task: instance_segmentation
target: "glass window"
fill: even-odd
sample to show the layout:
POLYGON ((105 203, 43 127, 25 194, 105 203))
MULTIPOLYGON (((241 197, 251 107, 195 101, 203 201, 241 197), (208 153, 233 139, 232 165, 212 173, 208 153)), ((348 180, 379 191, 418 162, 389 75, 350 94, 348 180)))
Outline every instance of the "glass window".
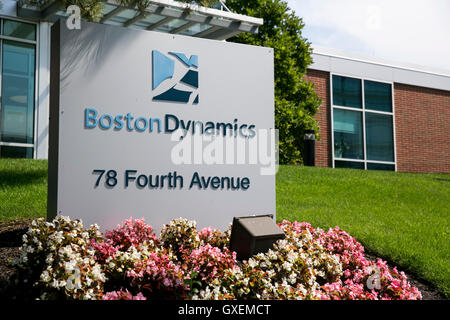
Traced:
POLYGON ((116 6, 110 4, 104 3, 102 9, 102 16, 103 16, 111 12, 117 8, 116 6))
POLYGON ((335 168, 343 168, 360 169, 364 169, 364 163, 362 162, 343 161, 337 161, 339 160, 335 161, 335 168))
POLYGON ((366 112, 365 116, 366 126, 366 138, 367 156, 367 160, 371 160, 393 162, 394 160, 393 124, 393 120, 391 115, 378 114, 374 113, 366 112))
POLYGON ((188 21, 181 19, 176 19, 172 20, 166 24, 161 26, 156 29, 157 31, 166 32, 168 32, 167 33, 171 31, 188 23, 189 23, 188 21))
POLYGON ((185 35, 194 35, 209 29, 213 27, 212 26, 204 24, 196 24, 191 27, 181 32, 180 33, 180 34, 185 35))
POLYGON ((33 158, 33 148, 31 147, 22 147, 4 146, 0 146, 0 157, 5 158, 33 158))
POLYGON ((371 163, 367 163, 367 169, 370 170, 378 170, 391 171, 395 171, 395 166, 393 165, 385 164, 371 163))
POLYGON ((333 75, 333 103, 334 105, 350 107, 358 108, 362 108, 362 89, 361 80, 352 78, 344 77, 333 75))
POLYGON ((355 168, 375 170, 395 170, 393 109, 392 92, 393 88, 391 84, 342 76, 332 75, 332 91, 333 137, 334 141, 333 150, 335 160, 335 167, 355 168), (381 162, 381 164, 370 162, 372 161, 381 162), (355 107, 355 110, 347 109, 355 107), (364 94, 361 93, 364 87, 364 94))
POLYGON ((367 109, 379 111, 392 112, 392 99, 391 84, 370 81, 364 80, 365 105, 366 110, 367 109))
POLYGON ((0 135, 1 141, 6 142, 24 143, 33 144, 34 117, 35 55, 35 50, 34 45, 3 40, 2 65, 2 74, 0 128, 0 135))
POLYGON ((363 159, 363 146, 362 123, 362 112, 337 109, 333 109, 334 131, 334 153, 336 158, 357 159, 363 159))
POLYGON ((139 27, 143 28, 147 28, 152 25, 161 21, 166 18, 163 16, 158 15, 154 14, 152 14, 147 16, 144 19, 140 20, 133 25, 139 27))
POLYGON ((4 20, 3 25, 3 35, 18 38, 29 40, 36 40, 36 26, 33 24, 25 23, 16 21, 8 20, 4 20))

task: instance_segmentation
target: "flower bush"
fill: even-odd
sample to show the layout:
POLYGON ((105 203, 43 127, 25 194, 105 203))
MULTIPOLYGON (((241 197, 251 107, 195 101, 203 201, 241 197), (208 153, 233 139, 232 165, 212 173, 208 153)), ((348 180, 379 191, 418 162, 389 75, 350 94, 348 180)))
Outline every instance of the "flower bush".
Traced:
POLYGON ((337 227, 330 229, 326 232, 319 228, 315 229, 308 223, 303 223, 284 221, 280 224, 280 228, 288 235, 293 233, 297 239, 297 234, 306 230, 312 235, 314 239, 333 254, 339 261, 342 267, 343 272, 341 278, 334 282, 331 278, 322 286, 321 299, 327 299, 338 300, 342 299, 361 300, 376 300, 380 299, 387 300, 421 299, 421 294, 418 289, 409 284, 404 273, 398 271, 395 266, 391 271, 388 267, 386 262, 379 259, 375 262, 366 259, 364 253, 364 247, 346 232, 337 227), (372 288, 368 288, 369 284, 372 288))
POLYGON ((103 292, 103 285, 106 280, 102 266, 95 260, 95 250, 89 246, 92 240, 99 239, 101 235, 96 224, 85 231, 80 220, 71 220, 67 217, 59 217, 52 222, 47 222, 42 218, 32 222, 32 226, 23 237, 23 244, 21 248, 21 257, 16 263, 18 270, 18 279, 31 286, 31 290, 41 299, 53 299, 61 297, 69 299, 97 299, 101 297, 103 292))
POLYGON ((35 220, 23 239, 22 254, 17 263, 17 279, 22 283, 26 283, 33 298, 42 299, 91 299, 114 300, 177 299, 318 299, 330 300, 353 299, 422 299, 419 290, 409 284, 404 273, 394 268, 390 269, 384 260, 370 261, 365 256, 363 246, 347 233, 337 227, 326 232, 307 223, 284 221, 278 225, 285 234, 285 238, 274 243, 273 248, 241 262, 236 261, 236 253, 229 251, 230 228, 225 233, 210 227, 197 231, 195 222, 180 218, 172 221, 163 227, 158 238, 154 233, 153 229, 142 220, 129 218, 115 229, 102 234, 95 225, 85 230, 80 221, 73 221, 66 217, 59 217, 52 222, 47 222, 42 219, 35 220))
POLYGON ((160 235, 160 239, 164 247, 172 249, 177 255, 183 251, 191 250, 199 247, 200 243, 200 237, 198 232, 196 229, 196 221, 189 221, 183 218, 173 219, 169 224, 163 226, 160 235))
POLYGON ((146 297, 141 294, 143 293, 139 293, 135 296, 133 296, 128 290, 122 291, 124 290, 118 290, 120 291, 115 291, 107 292, 104 296, 103 294, 102 300, 146 300, 146 297))
POLYGON ((156 235, 155 235, 151 226, 147 225, 143 219, 142 220, 138 219, 134 220, 130 217, 129 219, 124 221, 122 225, 120 225, 115 229, 106 233, 105 238, 111 242, 111 245, 118 249, 125 251, 132 246, 137 246, 141 244, 148 244, 154 247, 158 242, 156 235))
POLYGON ((240 269, 237 265, 236 256, 236 252, 230 252, 227 248, 221 249, 207 244, 191 251, 186 251, 183 261, 183 269, 187 275, 186 278, 193 284, 195 281, 199 284, 206 284, 212 281, 216 278, 222 279, 227 270, 240 269))
POLYGON ((184 282, 184 272, 181 266, 177 263, 176 258, 171 252, 164 249, 156 249, 155 252, 151 252, 147 258, 137 261, 131 270, 127 271, 126 275, 130 280, 131 286, 135 287, 140 291, 145 291, 149 296, 157 298, 165 297, 166 298, 175 298, 184 297, 189 288, 184 282))
POLYGON ((91 244, 96 250, 96 259, 102 262, 115 255, 117 251, 126 251, 131 247, 135 247, 141 245, 148 245, 152 247, 156 247, 158 243, 158 239, 154 233, 152 227, 146 224, 144 220, 129 218, 131 219, 126 220, 115 229, 106 233, 103 239, 93 239, 91 244))
POLYGON ((221 230, 210 228, 210 227, 202 229, 198 233, 201 245, 204 246, 208 244, 212 246, 213 247, 219 247, 217 248, 223 249, 228 248, 229 244, 229 241, 231 233, 231 224, 230 227, 224 232, 219 231, 221 230))

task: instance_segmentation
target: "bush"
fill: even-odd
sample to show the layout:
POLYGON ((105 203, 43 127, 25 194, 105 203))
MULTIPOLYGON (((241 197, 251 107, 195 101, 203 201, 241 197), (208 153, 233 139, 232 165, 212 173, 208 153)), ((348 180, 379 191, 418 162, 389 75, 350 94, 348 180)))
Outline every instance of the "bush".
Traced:
POLYGON ((327 231, 313 228, 309 223, 283 221, 279 225, 287 237, 282 240, 278 240, 268 252, 255 255, 247 261, 236 262, 236 253, 228 250, 230 229, 223 233, 215 229, 207 228, 197 231, 195 222, 180 218, 172 221, 163 227, 158 240, 154 234, 152 228, 143 221, 130 219, 104 235, 99 232, 97 225, 84 230, 81 221, 72 221, 66 217, 60 217, 49 223, 41 219, 34 221, 24 238, 21 257, 17 263, 18 279, 23 283, 28 283, 30 297, 41 299, 92 299, 115 300, 176 299, 400 299, 421 299, 420 292, 409 284, 404 273, 389 269, 385 261, 379 260, 375 262, 365 259, 363 246, 347 233, 336 227, 327 231))
POLYGON ((76 220, 72 221, 67 217, 59 217, 50 223, 41 218, 32 222, 32 226, 23 237, 23 244, 21 250, 21 256, 17 263, 19 281, 28 285, 31 292, 41 299, 54 299, 58 298, 73 299, 99 299, 103 293, 103 285, 106 280, 102 266, 95 260, 95 250, 89 246, 92 241, 102 237, 97 226, 91 226, 88 230, 84 230, 81 221, 76 220))
POLYGON ((182 218, 172 220, 169 224, 163 226, 160 235, 160 239, 163 246, 174 251, 178 256, 182 251, 191 250, 200 247, 200 237, 196 228, 196 222, 192 221, 182 218))
POLYGON ((229 241, 231 233, 231 226, 230 224, 230 228, 227 229, 227 231, 223 232, 217 229, 210 228, 205 228, 198 232, 200 243, 203 246, 208 244, 212 246, 213 247, 217 247, 223 249, 228 248, 229 246, 229 241))

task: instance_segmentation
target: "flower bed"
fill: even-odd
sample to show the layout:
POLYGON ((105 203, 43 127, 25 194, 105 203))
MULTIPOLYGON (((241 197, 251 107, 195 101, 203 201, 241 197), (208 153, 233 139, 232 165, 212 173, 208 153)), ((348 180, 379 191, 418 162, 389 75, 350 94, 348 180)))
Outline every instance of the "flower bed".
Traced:
POLYGON ((365 258, 363 246, 347 233, 337 227, 326 231, 304 223, 284 221, 279 225, 286 235, 285 239, 277 241, 268 252, 251 257, 248 261, 236 262, 236 254, 228 249, 230 230, 224 232, 209 228, 197 230, 195 222, 180 218, 172 221, 163 227, 158 238, 154 233, 153 229, 142 220, 128 219, 114 230, 101 234, 96 225, 85 229, 80 221, 73 221, 66 217, 59 217, 50 223, 42 219, 35 220, 23 239, 21 258, 16 262, 18 283, 34 299, 92 299, 115 300, 176 299, 320 299, 324 300, 357 299, 421 299, 421 292, 409 284, 404 273, 388 268, 387 263, 379 259, 373 262, 365 258))

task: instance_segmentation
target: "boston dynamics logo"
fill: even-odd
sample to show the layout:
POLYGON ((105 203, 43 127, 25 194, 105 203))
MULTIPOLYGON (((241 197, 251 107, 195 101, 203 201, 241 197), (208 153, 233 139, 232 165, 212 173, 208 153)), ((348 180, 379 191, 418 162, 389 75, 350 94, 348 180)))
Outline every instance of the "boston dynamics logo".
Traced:
POLYGON ((166 55, 154 49, 152 53, 153 77, 153 82, 152 86, 153 94, 153 100, 157 101, 176 102, 190 104, 199 104, 198 81, 198 55, 191 55, 189 59, 185 54, 181 53, 170 52, 166 55))

